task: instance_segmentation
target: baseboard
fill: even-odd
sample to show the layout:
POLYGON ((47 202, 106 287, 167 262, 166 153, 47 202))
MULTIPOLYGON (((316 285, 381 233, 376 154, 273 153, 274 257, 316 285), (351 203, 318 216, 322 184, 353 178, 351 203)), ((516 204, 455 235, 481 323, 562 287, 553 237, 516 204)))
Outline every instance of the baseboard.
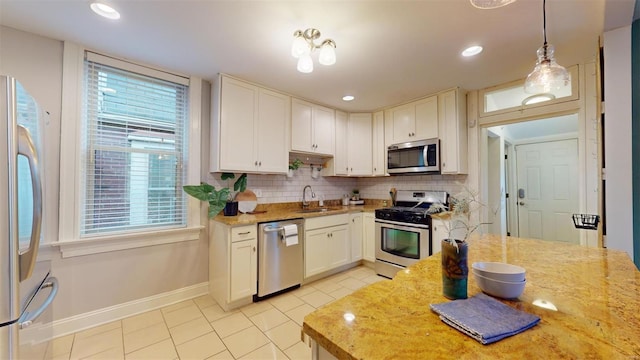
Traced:
MULTIPOLYGON (((208 293, 208 281, 198 284, 136 300, 108 307, 62 319, 46 324, 34 324, 34 326, 22 330, 20 334, 22 342, 39 343, 97 326, 152 310, 197 297, 208 293)), ((55 308, 55 300, 53 305, 55 308)))

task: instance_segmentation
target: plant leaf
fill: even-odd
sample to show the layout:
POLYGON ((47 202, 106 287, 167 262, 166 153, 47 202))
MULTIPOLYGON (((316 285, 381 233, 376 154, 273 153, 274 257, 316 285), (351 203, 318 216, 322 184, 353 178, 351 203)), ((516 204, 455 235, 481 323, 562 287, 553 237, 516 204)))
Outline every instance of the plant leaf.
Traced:
POLYGON ((187 185, 183 186, 183 190, 189 195, 199 200, 204 201, 208 201, 210 196, 211 191, 213 191, 213 186, 204 183, 200 185, 187 185))
POLYGON ((246 190, 247 184, 247 174, 245 173, 243 173, 236 181, 234 184, 234 191, 237 191, 242 192, 246 190))
POLYGON ((221 180, 235 179, 235 175, 232 173, 225 172, 221 174, 221 180))
POLYGON ((212 191, 209 195, 208 201, 209 203, 209 207, 208 214, 209 218, 215 217, 225 206, 230 193, 229 188, 224 188, 217 191, 212 191))

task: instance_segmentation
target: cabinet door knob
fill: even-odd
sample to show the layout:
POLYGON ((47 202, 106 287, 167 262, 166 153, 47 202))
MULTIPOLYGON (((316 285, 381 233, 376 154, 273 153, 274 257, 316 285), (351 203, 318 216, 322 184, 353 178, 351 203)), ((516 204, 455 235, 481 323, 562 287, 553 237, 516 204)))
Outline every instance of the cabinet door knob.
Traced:
POLYGON ((253 248, 253 252, 256 252, 256 248, 255 245, 253 248))
POLYGON ((258 166, 261 166, 261 161, 259 161, 258 164, 258 166))
POLYGON ((258 165, 258 161, 255 161, 254 164, 256 167, 258 165))

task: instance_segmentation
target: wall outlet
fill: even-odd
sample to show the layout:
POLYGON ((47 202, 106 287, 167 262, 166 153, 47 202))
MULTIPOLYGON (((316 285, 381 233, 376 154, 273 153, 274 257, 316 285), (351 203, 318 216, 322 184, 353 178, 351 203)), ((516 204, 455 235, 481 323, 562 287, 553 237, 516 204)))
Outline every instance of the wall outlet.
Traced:
POLYGON ((256 196, 257 197, 262 197, 262 190, 260 189, 255 189, 253 190, 252 190, 256 196))

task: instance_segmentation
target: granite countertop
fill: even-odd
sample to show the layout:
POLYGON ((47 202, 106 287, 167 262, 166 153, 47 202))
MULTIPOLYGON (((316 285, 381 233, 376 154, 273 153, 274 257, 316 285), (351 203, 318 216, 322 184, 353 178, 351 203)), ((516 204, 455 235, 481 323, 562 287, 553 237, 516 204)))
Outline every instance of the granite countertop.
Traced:
MULTIPOLYGON (((365 200, 365 205, 355 205, 345 206, 339 205, 340 201, 328 200, 323 207, 329 209, 326 211, 301 213, 302 207, 301 203, 258 204, 254 212, 245 214, 239 213, 235 216, 225 216, 221 213, 216 216, 213 220, 232 226, 253 224, 272 221, 314 217, 341 214, 357 212, 372 212, 380 208, 384 207, 382 200, 365 200)), ((318 201, 310 203, 310 208, 318 208, 318 201)))
MULTIPOLYGON (((472 237, 469 246, 469 267, 475 261, 497 261, 519 265, 526 269, 527 283, 523 294, 517 300, 500 300, 505 304, 539 316, 542 321, 532 329, 489 345, 483 345, 443 323, 429 308, 429 304, 449 301, 442 296, 441 265, 439 254, 425 259, 402 271, 392 280, 384 280, 360 289, 352 294, 322 307, 304 318, 303 332, 339 359, 516 359, 538 358, 543 359, 579 359, 590 358, 615 359, 640 358, 640 273, 625 252, 599 249, 561 243, 490 235, 472 237), (344 318, 347 313, 355 315, 355 320, 349 321, 344 318)), ((480 292, 470 270, 468 292, 470 297, 480 292)))

